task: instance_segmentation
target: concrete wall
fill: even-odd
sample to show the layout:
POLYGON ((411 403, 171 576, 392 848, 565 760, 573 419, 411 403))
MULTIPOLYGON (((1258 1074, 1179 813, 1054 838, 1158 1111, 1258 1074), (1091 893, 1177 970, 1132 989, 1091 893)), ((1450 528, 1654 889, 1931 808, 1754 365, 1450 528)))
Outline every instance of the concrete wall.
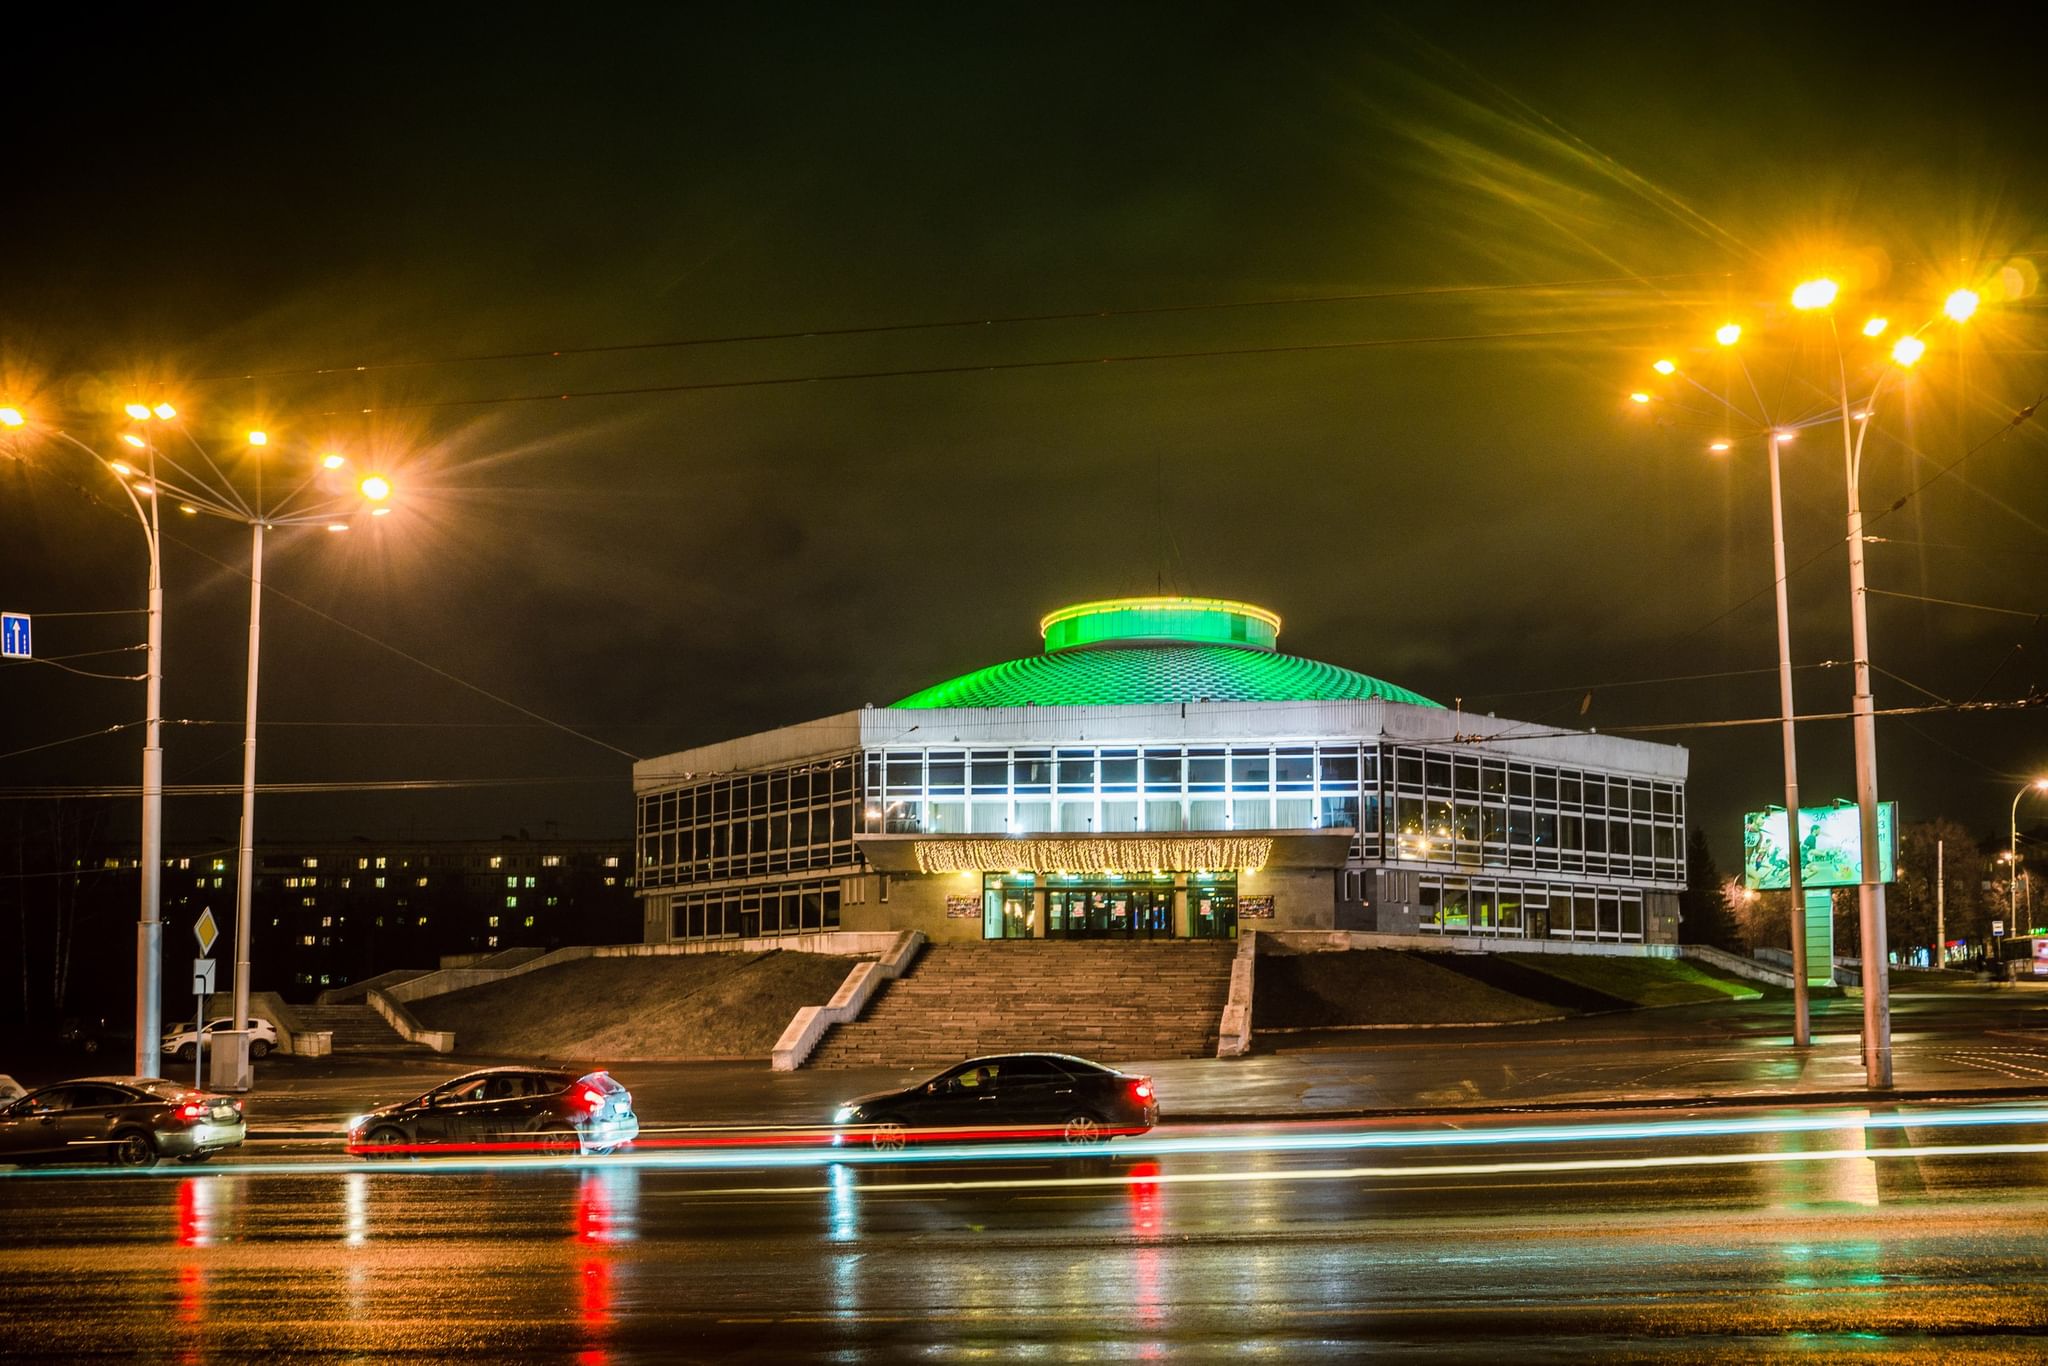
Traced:
POLYGON ((1447 952, 1491 953, 1503 952, 1675 958, 1683 956, 1678 945, 1576 940, 1495 938, 1490 936, 1465 936, 1344 931, 1284 931, 1271 933, 1269 940, 1297 952, 1341 951, 1351 949, 1396 949, 1447 952))
POLYGON ((856 963, 826 1006, 803 1006, 796 1013, 771 1052, 772 1070, 789 1071, 800 1068, 831 1027, 857 1020, 876 993, 888 982, 907 972, 926 941, 919 932, 912 930, 899 933, 889 950, 878 959, 856 963))
MULTIPOLYGON (((292 1006, 273 991, 251 991, 249 1016, 269 1020, 277 1031, 279 1052, 299 1056, 328 1056, 331 1052, 331 1031, 305 1029, 301 1024, 292 1006)), ((208 1019, 234 1015, 234 1000, 232 992, 216 992, 208 998, 205 1015, 208 1019)), ((166 1033, 174 1025, 168 1019, 165 1023, 166 1033)))

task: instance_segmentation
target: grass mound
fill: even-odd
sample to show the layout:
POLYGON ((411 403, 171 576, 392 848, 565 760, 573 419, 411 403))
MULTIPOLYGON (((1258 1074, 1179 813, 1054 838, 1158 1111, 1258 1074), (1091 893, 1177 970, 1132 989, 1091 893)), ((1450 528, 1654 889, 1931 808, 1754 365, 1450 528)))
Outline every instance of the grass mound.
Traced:
POLYGON ((592 1061, 766 1058, 797 1008, 827 1003, 857 959, 841 956, 771 951, 667 956, 593 957, 414 1003, 408 1008, 428 1028, 453 1030, 458 1052, 489 1056, 592 1061))
POLYGON ((1258 958, 1254 1000, 1254 1030, 1389 1024, 1455 1024, 1523 1021, 1553 1017, 1563 1012, 1540 1001, 1525 998, 1439 964, 1429 956, 1396 950, 1365 949, 1342 952, 1306 953, 1262 952, 1258 958))
POLYGON ((1566 954, 1509 954, 1501 956, 1538 974, 1565 982, 1611 1000, 1605 1009, 1719 1002, 1734 999, 1756 999, 1764 994, 1761 984, 1717 972, 1692 961, 1672 958, 1646 958, 1566 954))

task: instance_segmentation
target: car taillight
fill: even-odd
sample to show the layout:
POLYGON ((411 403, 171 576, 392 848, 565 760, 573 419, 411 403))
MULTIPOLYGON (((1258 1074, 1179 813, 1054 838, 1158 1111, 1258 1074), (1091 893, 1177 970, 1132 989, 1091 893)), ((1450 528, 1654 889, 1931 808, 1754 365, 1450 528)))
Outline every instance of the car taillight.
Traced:
POLYGON ((586 1089, 581 1094, 582 1103, 590 1110, 594 1112, 602 1108, 606 1098, 596 1090, 586 1089))
POLYGON ((1154 1091, 1149 1079, 1138 1079, 1133 1086, 1133 1095, 1140 1100, 1149 1100, 1153 1098, 1154 1091))
POLYGON ((187 1102, 178 1107, 176 1113, 178 1118, 188 1121, 203 1118, 207 1112, 208 1107, 198 1102, 187 1102))

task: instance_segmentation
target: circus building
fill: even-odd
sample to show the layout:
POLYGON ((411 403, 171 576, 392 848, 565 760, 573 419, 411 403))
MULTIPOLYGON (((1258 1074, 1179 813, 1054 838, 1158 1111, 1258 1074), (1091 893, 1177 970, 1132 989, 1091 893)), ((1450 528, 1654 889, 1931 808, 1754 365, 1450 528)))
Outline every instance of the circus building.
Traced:
POLYGON ((1516 944, 1539 938, 1641 943, 1675 941, 1684 867, 1685 749, 1456 711, 1394 683, 1280 650, 1281 617, 1259 606, 1219 599, 1144 597, 1066 606, 1040 621, 1041 651, 928 686, 886 707, 868 707, 636 763, 636 868, 647 942, 762 938, 831 930, 921 930, 931 939, 1233 939, 1243 929, 1342 930, 1516 944))

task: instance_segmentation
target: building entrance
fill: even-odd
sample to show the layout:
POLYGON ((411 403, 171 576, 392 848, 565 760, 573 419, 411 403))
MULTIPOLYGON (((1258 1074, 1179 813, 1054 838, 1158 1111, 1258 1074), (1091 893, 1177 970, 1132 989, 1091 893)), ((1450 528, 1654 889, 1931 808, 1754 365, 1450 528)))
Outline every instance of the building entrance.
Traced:
POLYGON ((1056 887, 1048 892, 1047 938, 1144 938, 1173 936, 1173 889, 1170 884, 1163 886, 1056 887))

